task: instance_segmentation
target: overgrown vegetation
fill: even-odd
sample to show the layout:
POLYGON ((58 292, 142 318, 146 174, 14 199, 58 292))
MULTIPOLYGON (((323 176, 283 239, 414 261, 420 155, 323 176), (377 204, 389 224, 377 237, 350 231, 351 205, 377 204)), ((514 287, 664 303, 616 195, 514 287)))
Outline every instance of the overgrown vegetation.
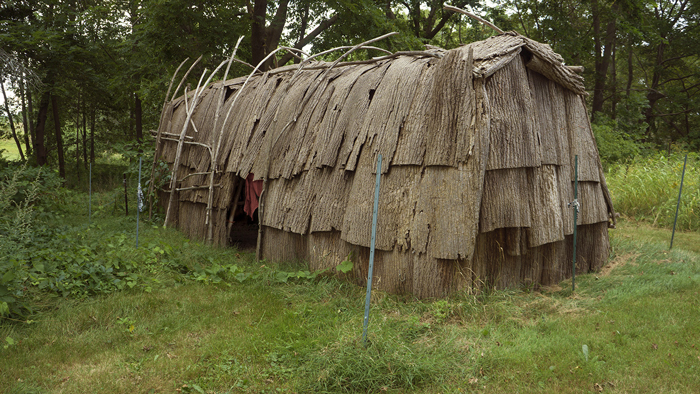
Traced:
MULTIPOLYGON (((250 279, 260 279, 260 274, 247 271, 225 258, 226 252, 216 253, 198 243, 180 239, 168 241, 168 237, 179 237, 175 231, 159 230, 160 226, 142 223, 141 245, 137 250, 135 240, 135 215, 124 217, 123 188, 93 195, 92 222, 88 220, 88 195, 59 187, 60 179, 51 171, 6 165, 6 169, 0 173, 0 298, 0 316, 25 320, 48 298, 55 297, 78 299, 134 288, 147 292, 165 282, 188 280, 217 283, 226 280, 244 281, 250 279)), ((285 282, 290 279, 313 278, 318 274, 305 271, 293 272, 280 271, 273 274, 273 280, 285 282)), ((112 175, 108 174, 102 181, 111 182, 112 175)), ((135 202, 131 201, 131 212, 135 213, 135 202)), ((128 192, 134 195, 132 186, 128 192)))
MULTIPOLYGON (((624 224, 613 235, 614 254, 610 264, 600 273, 578 276, 576 293, 570 292, 570 282, 536 292, 526 290, 492 291, 477 295, 459 294, 445 300, 421 301, 376 292, 373 297, 368 348, 362 347, 361 336, 364 289, 326 276, 317 276, 314 281, 277 280, 286 267, 254 264, 251 254, 185 243, 176 232, 150 229, 149 238, 156 235, 172 248, 162 255, 186 255, 203 268, 176 275, 168 266, 171 256, 149 266, 159 280, 149 292, 143 284, 104 296, 84 298, 60 297, 44 299, 34 312, 32 324, 4 321, 1 326, 0 385, 10 392, 126 392, 190 392, 194 393, 349 392, 601 392, 646 392, 652 391, 696 392, 700 338, 695 328, 699 318, 697 289, 700 282, 700 239, 697 234, 682 233, 673 252, 665 250, 669 232, 624 224), (221 264, 234 264, 250 276, 244 281, 206 261, 210 257, 221 264)), ((130 221, 113 218, 102 227, 128 225, 130 221)), ((150 256, 153 249, 144 248, 142 253, 150 256)))
MULTIPOLYGON (((164 392, 220 393, 231 392, 539 392, 645 392, 651 387, 665 391, 692 392, 700 390, 696 379, 700 341, 695 328, 700 315, 697 308, 700 277, 700 236, 694 233, 677 233, 674 252, 666 251, 670 232, 623 220, 619 229, 612 232, 613 257, 603 272, 577 276, 577 293, 571 293, 569 280, 554 288, 463 293, 444 300, 424 301, 374 292, 367 348, 361 340, 365 289, 320 273, 309 272, 292 265, 256 263, 252 254, 230 248, 214 248, 184 239, 179 232, 142 221, 139 248, 135 248, 135 213, 124 216, 121 188, 92 195, 92 218, 88 223, 86 194, 61 188, 54 172, 10 167, 3 170, 3 204, 10 207, 2 217, 2 301, 5 306, 0 327, 0 386, 12 393, 27 392, 164 392), (32 242, 22 242, 15 229, 25 228, 32 242), (16 213, 25 209, 25 220, 16 222, 16 213)), ((677 155, 669 158, 658 156, 611 167, 609 182, 619 210, 625 212, 622 179, 642 178, 635 187, 650 187, 654 183, 638 174, 648 167, 650 175, 663 168, 671 179, 682 163, 677 155)), ((633 217, 653 223, 651 215, 640 213, 633 217)), ((348 270, 347 263, 338 262, 337 271, 348 270)))
MULTIPOLYGON (((678 153, 667 154, 657 153, 652 155, 631 158, 627 162, 611 165, 609 171, 606 176, 616 211, 625 216, 657 226, 669 228, 673 226, 675 216, 684 161, 684 154, 678 153)), ((700 157, 695 153, 689 153, 683 185, 683 191, 678 216, 677 229, 697 231, 700 227, 698 216, 700 212, 700 157)))

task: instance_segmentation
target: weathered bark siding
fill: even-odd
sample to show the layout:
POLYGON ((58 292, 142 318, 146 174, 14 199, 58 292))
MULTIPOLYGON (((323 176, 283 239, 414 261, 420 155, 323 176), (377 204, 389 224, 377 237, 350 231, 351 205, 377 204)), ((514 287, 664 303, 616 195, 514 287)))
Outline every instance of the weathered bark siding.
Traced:
MULTIPOLYGON (((579 262, 582 272, 602 266, 608 255, 607 224, 613 212, 584 102, 582 80, 549 48, 511 32, 449 51, 420 56, 407 56, 357 65, 340 64, 330 71, 327 64, 314 64, 301 72, 295 65, 254 76, 242 92, 243 78, 207 86, 197 103, 183 97, 167 105, 159 131, 178 136, 185 120, 185 107, 197 106, 186 134, 190 141, 209 144, 220 130, 224 130, 215 183, 212 216, 217 244, 227 243, 226 218, 238 180, 253 172, 256 179, 267 178, 261 222, 263 226, 262 257, 277 260, 307 259, 312 269, 333 268, 350 254, 357 264, 351 276, 360 283, 366 280, 377 155, 383 155, 375 265, 376 287, 390 292, 414 294, 419 297, 439 297, 458 290, 492 286, 502 287, 552 284, 570 275, 573 215, 567 205, 573 201, 574 157, 579 155, 579 262), (226 97, 215 128, 217 97, 226 97)), ((207 175, 188 175, 209 172, 210 158, 202 145, 186 144, 178 170, 179 206, 175 223, 190 237, 204 237, 207 190, 194 188, 207 183, 207 175)), ((178 141, 164 139, 158 151, 161 158, 173 163, 178 141)))
MULTIPOLYGON (((553 285, 572 275, 573 237, 568 236, 563 240, 530 248, 525 244, 523 230, 508 228, 478 235, 473 259, 438 259, 408 251, 393 250, 389 251, 376 250, 373 277, 373 288, 383 291, 400 294, 412 294, 420 298, 441 297, 460 290, 475 291, 484 288, 509 288, 523 286, 553 285)), ((307 261, 311 270, 329 270, 332 274, 339 263, 349 257, 354 262, 354 269, 347 277, 361 285, 366 283, 369 260, 369 248, 351 244, 342 240, 338 231, 320 232, 304 236, 271 228, 264 228, 263 255, 272 260, 281 261, 307 261)), ((607 258, 608 238, 604 235, 607 229, 607 223, 579 226, 577 246, 577 273, 599 270, 607 258)))

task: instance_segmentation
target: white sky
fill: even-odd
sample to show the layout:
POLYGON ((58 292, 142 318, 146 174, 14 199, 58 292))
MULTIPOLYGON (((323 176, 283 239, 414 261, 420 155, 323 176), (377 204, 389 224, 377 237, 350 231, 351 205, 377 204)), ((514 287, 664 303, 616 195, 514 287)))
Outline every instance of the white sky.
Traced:
MULTIPOLYGON (((5 91, 8 98, 8 100, 10 100, 11 101, 14 96, 14 92, 10 90, 7 90, 7 86, 5 86, 5 91)), ((1 105, 4 110, 4 100, 1 94, 0 95, 0 107, 1 105)), ((3 112, 4 114, 4 111, 3 112)))

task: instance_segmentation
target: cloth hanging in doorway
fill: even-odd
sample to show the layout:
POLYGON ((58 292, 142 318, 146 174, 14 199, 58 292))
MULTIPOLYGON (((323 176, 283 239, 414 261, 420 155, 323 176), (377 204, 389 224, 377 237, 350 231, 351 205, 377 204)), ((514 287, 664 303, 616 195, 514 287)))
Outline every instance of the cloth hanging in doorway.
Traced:
POLYGON ((246 179, 245 188, 245 200, 244 211, 252 220, 253 214, 258 207, 259 203, 259 198, 261 194, 262 190, 263 182, 262 180, 254 180, 254 174, 250 173, 246 179))

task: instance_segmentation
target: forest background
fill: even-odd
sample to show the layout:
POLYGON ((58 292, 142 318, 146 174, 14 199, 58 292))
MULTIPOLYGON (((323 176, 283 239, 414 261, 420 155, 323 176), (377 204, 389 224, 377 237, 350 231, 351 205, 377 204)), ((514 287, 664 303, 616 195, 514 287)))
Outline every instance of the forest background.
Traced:
MULTIPOLYGON (((700 161, 699 98, 700 4, 689 0, 473 1, 313 0, 2 0, 0 8, 0 172, 0 386, 8 393, 159 392, 565 392, 700 392, 698 337, 700 265, 700 161), (494 31, 461 15, 443 11, 446 3, 474 12, 501 27, 551 45, 571 66, 584 66, 589 111, 616 211, 622 216, 611 236, 611 260, 601 272, 577 275, 575 293, 569 280, 538 292, 529 287, 501 291, 463 292, 446 299, 425 301, 374 292, 369 350, 358 341, 364 307, 364 290, 337 278, 286 262, 257 262, 253 254, 233 248, 212 248, 161 226, 161 216, 139 223, 133 197, 127 204, 122 179, 128 180, 129 194, 135 198, 139 156, 144 156, 144 174, 152 162, 153 137, 171 77, 182 60, 202 57, 187 81, 193 90, 205 68, 211 70, 231 55, 238 38, 244 36, 236 57, 255 65, 277 46, 293 46, 311 53, 361 42, 395 30, 398 34, 374 44, 392 51, 422 49, 426 44, 449 48, 493 36, 494 31), (690 151, 682 201, 678 192, 685 153, 690 151), (678 231, 673 251, 669 245, 678 212, 678 231)), ((277 67, 293 60, 284 51, 263 67, 277 67)), ((249 74, 250 67, 235 63, 228 76, 249 74)), ((353 60, 379 55, 365 50, 353 53, 353 60)), ((341 276, 349 262, 343 260, 333 272, 341 276)))
MULTIPOLYGON (((523 0, 493 1, 338 0, 328 1, 300 0, 207 0, 203 1, 171 0, 6 0, 0 6, 0 79, 4 92, 10 92, 0 112, 0 128, 3 139, 13 140, 21 159, 55 168, 64 180, 82 172, 97 157, 132 150, 137 142, 153 143, 147 132, 156 128, 169 81, 177 66, 186 58, 204 57, 189 76, 193 88, 204 68, 212 69, 230 55, 239 36, 245 36, 237 57, 255 65, 279 45, 301 48, 313 53, 338 46, 355 44, 392 31, 400 33, 376 44, 392 51, 418 49, 427 44, 450 48, 494 35, 492 30, 468 18, 442 9, 447 4, 474 11, 506 31, 514 30, 537 41, 548 43, 571 65, 582 65, 589 95, 587 99, 602 158, 606 164, 627 160, 638 155, 659 150, 694 150, 700 147, 700 66, 700 3, 688 0, 615 0, 545 1, 523 0)), ((294 60, 283 51, 264 67, 273 68, 294 60)), ((247 66, 236 64, 229 75, 237 76, 249 73, 247 66)), ((358 52, 355 57, 372 57, 378 53, 358 52)))

